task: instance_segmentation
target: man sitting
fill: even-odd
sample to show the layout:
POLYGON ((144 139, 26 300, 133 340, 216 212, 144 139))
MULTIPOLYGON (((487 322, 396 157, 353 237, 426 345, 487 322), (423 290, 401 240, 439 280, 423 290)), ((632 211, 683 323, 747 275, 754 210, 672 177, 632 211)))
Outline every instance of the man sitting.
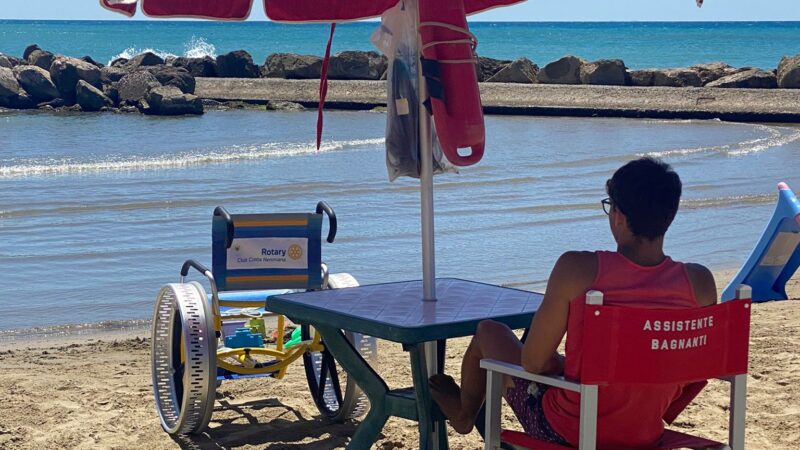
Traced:
MULTIPOLYGON (((643 308, 692 308, 716 304, 716 286, 712 275, 708 269, 698 264, 675 262, 663 252, 664 235, 677 212, 682 188, 680 178, 667 164, 652 158, 642 158, 623 165, 606 184, 607 198, 601 201, 617 246, 617 251, 565 252, 557 261, 550 275, 543 301, 532 322, 528 339, 523 344, 507 326, 491 320, 480 323, 463 359, 461 371, 461 388, 450 376, 436 375, 429 380, 432 396, 456 431, 465 435, 471 431, 485 395, 486 375, 479 365, 481 359, 488 358, 520 365, 527 371, 538 374, 562 374, 568 379, 580 379, 581 336, 567 335, 565 357, 556 352, 570 322, 581 320, 586 291, 593 290, 603 291, 605 304, 643 308)), ((681 385, 612 385, 599 387, 597 441, 599 448, 644 447, 655 445, 665 428, 662 418, 670 403, 681 394, 681 385)), ((538 439, 563 445, 578 446, 580 395, 576 393, 506 376, 504 397, 516 414, 526 433, 538 439)))

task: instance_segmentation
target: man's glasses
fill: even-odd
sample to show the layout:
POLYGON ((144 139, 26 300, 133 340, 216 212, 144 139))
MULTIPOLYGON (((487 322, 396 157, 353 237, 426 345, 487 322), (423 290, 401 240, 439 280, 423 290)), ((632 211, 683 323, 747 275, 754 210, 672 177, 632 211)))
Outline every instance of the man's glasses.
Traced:
POLYGON ((608 197, 601 200, 602 207, 606 215, 610 214, 613 205, 612 201, 610 197, 608 197))

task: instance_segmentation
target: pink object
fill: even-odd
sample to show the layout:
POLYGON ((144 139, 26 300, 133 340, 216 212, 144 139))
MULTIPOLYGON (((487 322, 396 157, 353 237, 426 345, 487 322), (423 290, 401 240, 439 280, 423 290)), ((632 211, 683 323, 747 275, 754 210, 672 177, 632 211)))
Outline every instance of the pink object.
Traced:
POLYGON ((779 182, 777 186, 779 190, 788 190, 790 189, 788 185, 784 182, 779 182))
POLYGON ((485 132, 483 114, 475 67, 476 59, 473 47, 476 43, 467 26, 464 0, 421 0, 419 6, 420 33, 423 57, 437 66, 436 73, 425 74, 429 77, 428 86, 433 82, 438 86, 439 93, 429 88, 432 113, 436 131, 442 149, 448 160, 457 166, 468 166, 479 162, 483 155, 485 143, 485 132), (462 156, 458 149, 469 149, 469 154, 462 156))

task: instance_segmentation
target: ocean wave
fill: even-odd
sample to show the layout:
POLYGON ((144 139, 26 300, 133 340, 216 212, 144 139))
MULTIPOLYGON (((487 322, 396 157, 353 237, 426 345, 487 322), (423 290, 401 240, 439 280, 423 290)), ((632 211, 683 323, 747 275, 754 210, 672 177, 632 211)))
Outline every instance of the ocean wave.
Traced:
MULTIPOLYGON (((188 42, 184 44, 184 52, 182 56, 190 58, 201 58, 207 56, 214 58, 217 56, 215 46, 202 37, 193 36, 188 42)), ((118 54, 112 57, 108 62, 109 64, 116 59, 121 58, 130 59, 140 54, 147 52, 153 53, 164 59, 168 57, 175 57, 180 56, 171 52, 152 48, 144 48, 128 47, 118 54)))
POLYGON ((769 194, 739 195, 737 196, 719 197, 691 199, 683 199, 680 203, 682 209, 701 209, 719 207, 723 207, 735 205, 745 205, 768 204, 775 202, 775 195, 771 193, 769 194))
POLYGON ((272 158, 290 157, 380 145, 384 142, 384 138, 324 142, 318 151, 314 143, 298 143, 294 144, 272 143, 257 145, 235 145, 227 147, 223 150, 200 153, 183 153, 172 155, 135 156, 124 158, 111 157, 104 160, 81 162, 66 159, 43 162, 34 161, 12 166, 0 166, 0 178, 9 178, 29 176, 57 175, 77 173, 134 171, 176 169, 195 166, 231 163, 272 158))
POLYGON ((714 146, 703 146, 692 148, 683 148, 649 152, 637 155, 640 156, 648 156, 660 158, 681 156, 685 156, 708 153, 716 153, 728 156, 742 156, 760 152, 773 148, 786 145, 800 139, 800 129, 784 127, 779 127, 764 125, 750 125, 757 130, 763 132, 762 136, 732 144, 726 144, 714 146))

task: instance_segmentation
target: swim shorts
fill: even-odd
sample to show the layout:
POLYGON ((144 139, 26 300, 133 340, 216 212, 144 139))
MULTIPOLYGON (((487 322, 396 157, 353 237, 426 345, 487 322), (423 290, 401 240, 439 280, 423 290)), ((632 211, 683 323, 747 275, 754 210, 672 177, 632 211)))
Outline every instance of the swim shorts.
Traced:
POLYGON ((542 399, 549 386, 540 384, 512 376, 514 386, 508 389, 506 396, 511 407, 522 426, 525 433, 534 438, 540 440, 565 446, 571 446, 565 440, 552 429, 546 419, 542 405, 542 399))

